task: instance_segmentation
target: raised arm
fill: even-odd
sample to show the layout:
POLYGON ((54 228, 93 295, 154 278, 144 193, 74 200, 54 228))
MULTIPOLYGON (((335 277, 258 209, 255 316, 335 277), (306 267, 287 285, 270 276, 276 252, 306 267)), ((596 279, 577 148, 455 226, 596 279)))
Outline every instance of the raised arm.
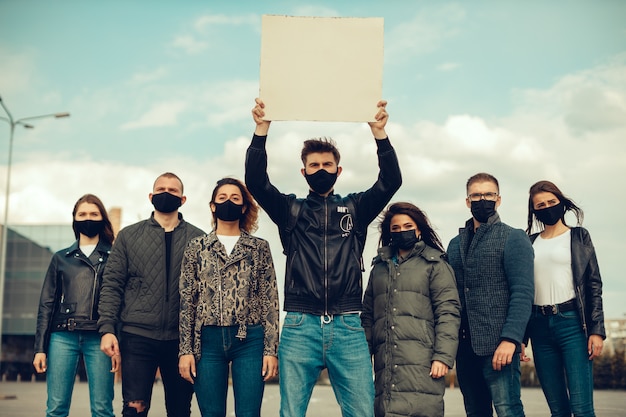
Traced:
POLYGON ((373 135, 375 139, 380 140, 388 138, 385 129, 386 124, 388 120, 388 114, 386 110, 387 101, 382 100, 377 103, 378 112, 375 117, 376 122, 368 122, 373 135))
POLYGON ((253 119, 256 124, 255 135, 262 136, 267 136, 269 128, 271 121, 263 120, 265 114, 264 110, 265 106, 264 102, 260 98, 256 98, 255 101, 256 105, 252 110, 253 119))
POLYGON ((255 106, 252 110, 252 116, 256 126, 254 134, 251 143, 246 152, 245 167, 245 183, 250 192, 258 203, 267 213, 274 223, 281 227, 283 226, 289 213, 289 208, 288 197, 280 192, 270 181, 267 171, 268 161, 267 153, 266 149, 267 133, 269 129, 270 121, 263 121, 265 104, 258 97, 255 101, 255 106))
POLYGON ((396 153, 387 136, 385 129, 389 116, 386 109, 387 102, 382 100, 377 103, 378 110, 375 117, 376 122, 368 122, 377 145, 377 151, 379 170, 379 174, 377 180, 370 189, 354 196, 357 200, 359 221, 366 228, 383 209, 400 187, 402 182, 402 178, 396 153))

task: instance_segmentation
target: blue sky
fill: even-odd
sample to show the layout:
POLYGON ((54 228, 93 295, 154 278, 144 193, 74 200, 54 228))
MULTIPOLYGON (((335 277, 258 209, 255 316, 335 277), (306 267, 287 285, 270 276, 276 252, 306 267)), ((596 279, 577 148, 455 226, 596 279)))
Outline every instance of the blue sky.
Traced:
MULTIPOLYGON (((111 1, 107 2, 0 0, 0 95, 16 119, 61 111, 71 111, 70 119, 38 120, 34 130, 16 129, 9 220, 13 224, 68 222, 74 201, 86 191, 99 195, 108 207, 122 206, 125 226, 149 215, 151 207, 147 199, 154 177, 167 170, 182 176, 188 201, 182 210, 188 220, 209 231, 210 219, 207 205, 214 182, 227 174, 242 178, 244 154, 254 127, 249 112, 258 93, 262 14, 385 18, 384 98, 389 101, 390 120, 387 131, 399 154, 405 182, 393 201, 410 200, 426 211, 446 244, 470 215, 463 200, 465 179, 481 170, 499 177, 503 199, 500 212, 505 223, 524 228, 528 187, 539 179, 552 179, 585 210, 585 221, 596 246, 605 284, 607 317, 623 317, 626 288, 618 259, 626 252, 626 227, 621 208, 626 202, 623 180, 626 176, 626 4, 622 1, 348 1, 223 1, 111 1)), ((298 174, 301 140, 314 136, 331 136, 339 143, 344 171, 335 190, 342 194, 367 188, 376 178, 375 146, 366 125, 343 123, 274 122, 270 131, 269 147, 271 180, 284 192, 306 193, 306 184, 298 174)), ((9 127, 0 121, 0 201, 4 199, 9 127)), ((270 240, 279 272, 284 262, 273 225, 264 216, 257 234, 270 240)), ((372 224, 365 259, 373 257, 378 235, 372 224)))

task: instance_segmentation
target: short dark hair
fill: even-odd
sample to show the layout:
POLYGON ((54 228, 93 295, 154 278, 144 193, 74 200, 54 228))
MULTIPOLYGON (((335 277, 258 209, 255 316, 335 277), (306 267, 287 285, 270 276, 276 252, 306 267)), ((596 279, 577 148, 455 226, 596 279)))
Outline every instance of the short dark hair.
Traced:
POLYGON ((79 206, 83 203, 88 203, 96 205, 102 217, 105 226, 99 235, 99 239, 103 240, 107 243, 112 244, 114 239, 114 232, 107 212, 101 200, 96 196, 92 194, 85 194, 77 200, 72 211, 73 227, 75 238, 78 239, 80 233, 77 231, 75 223, 75 216, 79 206))
POLYGON ((306 165, 306 160, 309 154, 314 153, 332 153, 334 158, 337 165, 339 165, 340 159, 340 154, 335 142, 330 138, 322 137, 324 138, 315 138, 304 141, 303 147, 301 153, 301 159, 304 165, 306 165))
POLYGON ((576 217, 578 226, 581 226, 584 219, 584 213, 582 209, 575 204, 573 200, 564 195, 562 192, 553 182, 545 180, 541 180, 532 185, 529 190, 528 211, 527 227, 526 232, 530 235, 534 225, 540 231, 544 230, 545 226, 542 222, 537 219, 534 213, 533 197, 537 194, 543 192, 548 192, 554 194, 564 206, 565 210, 561 219, 564 224, 567 225, 565 221, 565 213, 568 211, 573 211, 576 217))
POLYGON ((380 243, 384 246, 388 246, 391 241, 391 231, 390 224, 393 217, 399 214, 404 214, 410 217, 416 224, 421 233, 422 239, 427 245, 440 251, 445 253, 443 246, 439 237, 430 224, 427 215, 414 204, 406 202, 397 202, 390 205, 386 211, 382 213, 382 218, 379 225, 380 237, 380 243))
POLYGON ((166 178, 174 178, 178 180, 180 182, 181 186, 181 194, 184 194, 184 186, 182 180, 175 174, 171 172, 165 172, 157 177, 153 185, 153 190, 159 178, 165 177, 166 178))
POLYGON ((492 175, 487 173, 482 172, 476 174, 472 176, 467 180, 466 187, 466 193, 469 192, 469 187, 473 184, 477 182, 491 182, 495 183, 498 192, 499 194, 499 183, 497 179, 492 175))
MULTIPOLYGON (((225 185, 234 185, 238 187, 242 195, 243 200, 243 204, 246 209, 242 219, 240 221, 240 229, 244 230, 248 233, 252 233, 258 229, 258 215, 259 207, 243 182, 235 178, 230 177, 226 177, 217 181, 216 185, 212 193, 211 199, 211 203, 215 203, 215 199, 220 188, 225 185)), ((217 219, 215 215, 213 215, 213 225, 214 229, 217 229, 217 219)))

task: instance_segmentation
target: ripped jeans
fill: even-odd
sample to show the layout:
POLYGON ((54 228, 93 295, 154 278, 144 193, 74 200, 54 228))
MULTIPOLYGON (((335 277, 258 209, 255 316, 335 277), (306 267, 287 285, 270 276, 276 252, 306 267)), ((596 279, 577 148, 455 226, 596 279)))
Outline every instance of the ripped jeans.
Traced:
POLYGON ((121 336, 120 346, 122 361, 122 376, 123 416, 148 416, 157 367, 159 369, 165 393, 165 404, 168 417, 189 417, 191 413, 191 402, 193 394, 193 385, 181 377, 178 370, 178 353, 179 343, 178 339, 163 341, 123 332, 121 336), (139 408, 130 406, 129 403, 139 404, 139 408))

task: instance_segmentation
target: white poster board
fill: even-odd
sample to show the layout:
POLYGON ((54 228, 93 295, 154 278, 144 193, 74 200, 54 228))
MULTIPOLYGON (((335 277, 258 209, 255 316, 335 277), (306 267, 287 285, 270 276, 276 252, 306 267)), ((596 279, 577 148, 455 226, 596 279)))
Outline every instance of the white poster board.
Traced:
POLYGON ((384 35, 383 18, 337 18, 264 15, 262 19, 262 35, 259 97, 265 102, 266 120, 296 120, 358 122, 373 121, 377 110, 376 104, 382 97, 382 85, 384 50, 384 35))

